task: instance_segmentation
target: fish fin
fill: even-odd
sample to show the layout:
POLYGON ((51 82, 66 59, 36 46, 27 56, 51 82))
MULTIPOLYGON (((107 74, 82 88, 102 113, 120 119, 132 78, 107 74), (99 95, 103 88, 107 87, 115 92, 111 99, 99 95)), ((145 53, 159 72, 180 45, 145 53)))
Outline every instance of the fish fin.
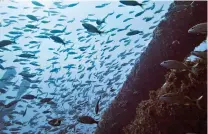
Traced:
POLYGON ((202 108, 199 103, 200 101, 203 97, 204 96, 200 96, 196 101, 196 106, 200 109, 202 110, 202 108))
POLYGON ((144 5, 147 5, 143 3, 142 3, 138 5, 143 9, 144 9, 144 5))

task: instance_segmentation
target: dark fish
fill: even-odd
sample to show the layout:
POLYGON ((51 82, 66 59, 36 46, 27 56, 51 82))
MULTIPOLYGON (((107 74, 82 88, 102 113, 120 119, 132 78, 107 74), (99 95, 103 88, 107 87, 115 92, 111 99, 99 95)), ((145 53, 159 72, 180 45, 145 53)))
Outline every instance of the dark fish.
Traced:
POLYGON ((97 25, 101 25, 101 24, 105 23, 105 19, 101 20, 97 19, 96 22, 97 25))
POLYGON ((26 108, 23 114, 23 118, 26 114, 27 110, 27 105, 26 108))
POLYGON ((99 110, 99 103, 101 99, 101 95, 99 99, 97 102, 95 109, 95 113, 98 114, 99 110))
POLYGON ((97 124, 100 123, 93 118, 89 116, 82 116, 80 117, 79 117, 77 121, 84 124, 94 124, 95 123, 97 124))
POLYGON ((136 30, 132 30, 125 35, 130 36, 135 35, 141 33, 142 33, 144 32, 136 30))
POLYGON ((25 95, 21 97, 22 99, 31 100, 37 98, 36 96, 28 94, 25 95))
POLYGON ((136 1, 130 0, 125 0, 127 1, 120 0, 119 2, 125 5, 130 6, 140 6, 142 9, 144 4, 140 3, 136 1))
POLYGON ((5 106, 4 103, 0 102, 0 106, 5 106))
POLYGON ((6 93, 7 91, 1 88, 0 89, 0 93, 6 93))
POLYGON ((99 31, 96 27, 88 23, 83 23, 82 25, 88 32, 101 34, 105 32, 102 31, 99 31))
POLYGON ((11 102, 6 105, 5 104, 5 108, 9 108, 18 103, 20 100, 15 100, 11 102))
POLYGON ((15 41, 6 40, 2 40, 1 42, 0 40, 0 47, 3 47, 9 45, 13 43, 15 43, 15 41))
POLYGON ((40 100, 40 103, 46 103, 50 102, 53 98, 44 98, 40 100))
POLYGON ((60 37, 56 36, 50 36, 50 37, 54 42, 59 43, 65 45, 66 44, 60 37))
POLYGON ((46 113, 51 113, 51 111, 50 110, 46 110, 41 113, 48 114, 46 113))
POLYGON ((64 119, 58 119, 60 118, 56 119, 53 119, 49 121, 48 120, 48 124, 50 124, 52 126, 60 126, 61 125, 61 121, 64 119))

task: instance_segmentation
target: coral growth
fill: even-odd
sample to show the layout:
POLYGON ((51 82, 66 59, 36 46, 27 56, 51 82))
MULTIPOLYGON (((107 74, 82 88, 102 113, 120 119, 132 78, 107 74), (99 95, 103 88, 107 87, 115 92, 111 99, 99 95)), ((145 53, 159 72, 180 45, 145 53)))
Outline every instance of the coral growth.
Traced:
POLYGON ((193 73, 189 71, 176 71, 172 70, 166 74, 166 82, 161 88, 156 91, 152 91, 149 93, 150 99, 142 102, 138 105, 136 112, 136 116, 134 120, 128 125, 124 129, 125 134, 184 134, 189 133, 206 134, 207 130, 207 107, 206 109, 207 103, 207 66, 205 62, 199 59, 192 62, 190 61, 186 61, 185 64, 192 67, 193 73), (203 97, 199 104, 203 108, 201 109, 193 104, 189 105, 185 105, 181 104, 164 102, 158 97, 167 93, 177 93, 182 96, 187 96, 193 100, 195 100, 201 96, 203 97))

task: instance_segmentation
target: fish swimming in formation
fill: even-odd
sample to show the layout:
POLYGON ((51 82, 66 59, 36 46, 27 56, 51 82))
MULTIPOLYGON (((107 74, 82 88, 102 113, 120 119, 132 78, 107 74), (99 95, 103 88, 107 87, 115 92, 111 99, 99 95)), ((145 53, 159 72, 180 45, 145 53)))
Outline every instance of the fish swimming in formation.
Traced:
POLYGON ((61 121, 64 119, 56 118, 58 119, 53 119, 49 121, 48 120, 48 124, 50 124, 52 126, 60 126, 61 125, 61 121))
POLYGON ((207 59, 207 51, 194 51, 190 53, 195 56, 196 56, 205 60, 207 59))
POLYGON ((166 60, 168 61, 163 61, 160 65, 168 69, 174 69, 181 70, 186 69, 184 70, 189 70, 189 67, 184 64, 181 62, 174 60, 166 60))
POLYGON ((134 0, 120 0, 119 2, 125 5, 130 6, 141 6, 139 7, 143 8, 144 4, 138 2, 134 0))
POLYGON ((80 116, 77 121, 84 124, 94 124, 95 123, 97 124, 100 123, 93 118, 89 116, 80 116))
POLYGON ((95 109, 95 113, 98 114, 99 110, 99 103, 101 99, 101 95, 99 99, 97 102, 95 109))
POLYGON ((3 47, 17 42, 9 40, 3 40, 1 41, 0 42, 0 47, 3 47))
POLYGON ((199 102, 203 97, 204 96, 200 96, 198 99, 194 100, 190 99, 188 96, 184 96, 178 93, 168 93, 166 94, 165 94, 159 97, 159 100, 169 103, 179 104, 186 105, 194 105, 192 104, 196 105, 199 109, 202 109, 199 103, 199 102))
POLYGON ((101 35, 101 34, 105 32, 99 30, 94 26, 88 23, 83 23, 82 26, 89 32, 93 33, 97 33, 101 35))
POLYGON ((207 34, 207 23, 202 23, 198 24, 192 27, 188 30, 188 33, 195 34, 207 34))

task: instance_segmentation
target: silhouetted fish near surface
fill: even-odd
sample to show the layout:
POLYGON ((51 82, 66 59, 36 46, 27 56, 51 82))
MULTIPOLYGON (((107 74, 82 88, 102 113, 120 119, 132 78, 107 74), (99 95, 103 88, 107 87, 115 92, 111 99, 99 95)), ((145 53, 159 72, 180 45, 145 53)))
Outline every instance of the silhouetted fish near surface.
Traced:
POLYGON ((97 121, 93 118, 89 116, 80 116, 77 121, 84 124, 94 124, 94 123, 98 124, 100 122, 98 121, 97 121))
POLYGON ((144 4, 138 2, 133 0, 120 0, 119 2, 125 5, 130 6, 140 6, 142 9, 144 4))
POLYGON ((83 23, 82 25, 88 32, 101 34, 105 32, 99 30, 94 26, 88 23, 83 23))
POLYGON ((99 99, 97 102, 95 109, 95 113, 98 114, 99 110, 99 103, 101 99, 101 95, 99 99))
POLYGON ((15 41, 7 40, 3 40, 1 41, 0 42, 0 47, 2 47, 15 43, 15 41))

